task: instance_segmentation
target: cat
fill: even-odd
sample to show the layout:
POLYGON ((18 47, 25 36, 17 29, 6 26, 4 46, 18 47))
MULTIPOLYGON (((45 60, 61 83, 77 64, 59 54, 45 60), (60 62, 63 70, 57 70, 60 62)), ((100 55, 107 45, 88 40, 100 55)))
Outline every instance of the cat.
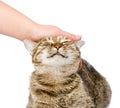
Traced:
POLYGON ((81 54, 80 49, 84 43, 85 42, 80 40, 78 41, 74 41, 64 36, 54 36, 52 37, 48 37, 44 38, 37 42, 34 42, 30 40, 24 40, 24 42, 25 46, 32 56, 32 61, 34 65, 35 69, 31 76, 30 83, 30 89, 29 87, 30 93, 27 108, 107 108, 110 102, 111 96, 111 89, 108 83, 104 77, 99 73, 96 71, 94 67, 81 57, 81 54))

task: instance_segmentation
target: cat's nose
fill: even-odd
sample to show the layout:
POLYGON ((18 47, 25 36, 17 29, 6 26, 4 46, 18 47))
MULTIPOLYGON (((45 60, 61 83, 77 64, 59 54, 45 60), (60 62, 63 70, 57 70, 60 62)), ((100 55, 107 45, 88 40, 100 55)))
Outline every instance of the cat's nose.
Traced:
POLYGON ((60 43, 56 43, 54 47, 55 47, 58 51, 60 47, 61 49, 61 44, 60 43))
POLYGON ((58 50, 62 47, 60 46, 59 46, 54 47, 58 50))
POLYGON ((57 46, 55 47, 58 51, 61 46, 57 46))

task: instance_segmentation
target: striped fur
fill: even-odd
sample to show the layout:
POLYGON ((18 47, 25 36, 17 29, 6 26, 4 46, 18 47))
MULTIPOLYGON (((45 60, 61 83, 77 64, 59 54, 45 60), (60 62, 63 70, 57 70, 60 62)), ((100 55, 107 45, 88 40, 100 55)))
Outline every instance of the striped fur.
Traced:
POLYGON ((35 69, 31 76, 30 83, 30 92, 29 101, 27 107, 28 108, 107 108, 110 102, 111 95, 111 91, 109 86, 107 82, 104 77, 97 72, 88 62, 81 58, 80 53, 80 48, 83 44, 84 42, 83 41, 75 42, 63 36, 58 36, 60 37, 51 37, 45 38, 41 40, 38 42, 34 42, 27 40, 25 41, 25 45, 28 50, 32 56, 32 61, 34 65, 35 69), (81 62, 82 63, 82 67, 80 67, 81 62))

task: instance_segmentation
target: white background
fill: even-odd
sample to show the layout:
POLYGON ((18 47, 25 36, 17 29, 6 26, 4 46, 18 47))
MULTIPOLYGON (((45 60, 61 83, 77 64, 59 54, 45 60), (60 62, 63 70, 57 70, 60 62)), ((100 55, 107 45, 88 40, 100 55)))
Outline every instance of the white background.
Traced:
MULTIPOLYGON (((119 0, 4 0, 5 2, 21 12, 33 20, 41 24, 50 24, 58 26, 63 29, 72 33, 77 34, 81 34, 86 43, 81 50, 82 52, 82 57, 91 63, 100 73, 106 77, 111 86, 112 90, 112 97, 111 104, 109 108, 119 108, 120 106, 120 62, 120 38, 119 40, 120 32, 120 5, 119 0)), ((34 70, 31 62, 31 58, 29 54, 24 47, 23 43, 20 41, 6 36, 0 35, 0 108, 25 108, 27 102, 29 91, 28 92, 29 81, 29 77, 32 71, 34 70)), ((15 16, 10 16, 13 17, 15 16)))

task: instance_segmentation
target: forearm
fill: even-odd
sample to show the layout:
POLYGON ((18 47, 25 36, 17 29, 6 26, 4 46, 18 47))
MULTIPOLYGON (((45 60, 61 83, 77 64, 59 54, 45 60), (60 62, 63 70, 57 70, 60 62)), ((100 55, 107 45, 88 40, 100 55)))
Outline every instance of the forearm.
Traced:
POLYGON ((62 30, 59 28, 55 26, 47 25, 41 25, 36 23, 21 13, 9 6, 1 1, 0 2, 0 34, 2 34, 13 37, 14 38, 21 40, 28 39, 37 41, 38 40, 42 38, 48 36, 46 37, 51 36, 66 36, 74 40, 78 40, 82 38, 81 37, 75 36, 75 35, 62 30))
POLYGON ((33 34, 30 32, 34 31, 31 29, 34 29, 34 26, 36 26, 36 23, 31 20, 30 19, 19 12, 6 4, 1 1, 0 2, 0 34, 4 34, 18 39, 21 40, 25 40, 23 39, 28 38, 28 39, 32 36, 29 36, 33 34))

